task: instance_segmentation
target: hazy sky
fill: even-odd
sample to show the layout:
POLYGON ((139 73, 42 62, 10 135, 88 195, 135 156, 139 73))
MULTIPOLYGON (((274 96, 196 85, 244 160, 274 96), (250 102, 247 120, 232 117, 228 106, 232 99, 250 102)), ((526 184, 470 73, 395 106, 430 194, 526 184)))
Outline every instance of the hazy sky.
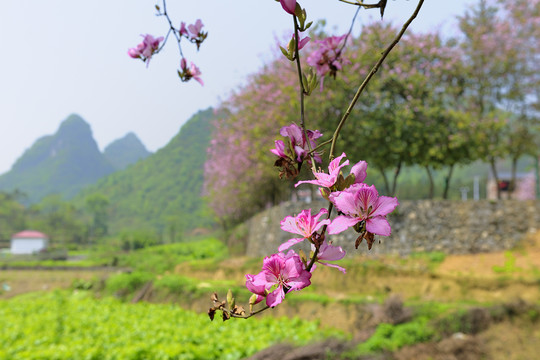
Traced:
MULTIPOLYGON (((183 47, 185 56, 200 67, 205 86, 201 87, 197 82, 181 83, 176 74, 179 60, 176 42, 170 41, 162 53, 153 58, 148 69, 141 61, 128 58, 126 51, 141 41, 140 34, 165 35, 168 27, 164 18, 155 16, 154 4, 162 2, 137 0, 91 1, 61 0, 28 0, 6 1, 0 2, 0 31, 3 35, 3 54, 0 65, 0 174, 9 170, 17 158, 39 138, 56 132, 61 122, 71 113, 79 113, 90 125, 101 150, 111 142, 132 131, 138 136, 149 150, 154 151, 162 147, 176 134, 183 123, 198 110, 217 105, 244 81, 247 75, 254 72, 267 60, 277 38, 281 38, 292 25, 291 17, 274 0, 168 0, 167 5, 173 21, 192 23, 201 18, 209 35, 198 54, 187 42, 183 47)), ((455 16, 463 13, 467 5, 475 4, 477 0, 426 0, 423 9, 411 28, 417 32, 440 27, 449 35, 456 31, 455 16)), ((335 28, 334 34, 340 35, 348 29, 356 7, 333 0, 300 0, 311 20, 326 18, 329 29, 335 28)), ((413 0, 390 0, 383 20, 401 25, 412 12, 417 3, 413 0)), ((363 23, 377 18, 378 10, 362 11, 355 29, 363 23)))

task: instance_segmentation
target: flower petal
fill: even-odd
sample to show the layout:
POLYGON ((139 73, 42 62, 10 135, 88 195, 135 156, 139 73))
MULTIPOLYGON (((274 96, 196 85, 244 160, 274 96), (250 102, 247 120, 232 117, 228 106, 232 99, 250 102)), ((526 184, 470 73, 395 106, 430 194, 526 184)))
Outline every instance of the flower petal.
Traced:
POLYGON ((382 216, 378 216, 376 217, 367 219, 366 222, 366 230, 371 233, 384 236, 389 236, 391 233, 391 228, 386 218, 382 216))
MULTIPOLYGON (((322 260, 331 261, 336 261, 342 259, 346 254, 346 253, 342 248, 338 246, 334 246, 325 241, 324 241, 319 250, 318 260, 322 260)), ((312 250, 314 250, 314 245, 312 245, 312 250)))
POLYGON ((354 184, 355 183, 360 183, 364 181, 367 175, 367 167, 368 165, 366 161, 361 161, 357 163, 351 168, 350 174, 354 174, 355 178, 354 184))
POLYGON ((292 246, 304 240, 306 238, 294 238, 287 241, 279 246, 278 249, 279 252, 282 252, 286 250, 292 246))
POLYGON ((303 270, 298 277, 293 278, 289 280, 287 284, 290 288, 292 290, 300 290, 310 285, 311 285, 311 283, 310 279, 312 274, 309 272, 305 270, 303 270))
POLYGON ((358 207, 357 200, 358 200, 354 193, 346 191, 339 192, 335 192, 329 195, 329 199, 336 207, 340 211, 348 215, 354 216, 360 214, 358 207))
POLYGON ((274 291, 268 294, 266 300, 266 304, 271 307, 274 307, 280 304, 283 300, 285 296, 285 294, 282 286, 278 286, 274 291))
POLYGON ((336 268, 343 273, 346 274, 346 269, 340 266, 333 264, 328 263, 320 262, 322 264, 326 266, 327 266, 331 267, 336 268))
POLYGON ((392 212, 399 204, 399 203, 396 197, 380 196, 377 200, 375 206, 374 205, 374 210, 371 214, 372 217, 379 216, 384 216, 392 212))
POLYGON ((353 218, 346 216, 337 216, 328 227, 328 233, 331 234, 338 234, 361 221, 361 219, 359 218, 353 218))
POLYGON ((282 7, 286 12, 293 15, 296 7, 296 0, 280 0, 282 7))
POLYGON ((267 293, 265 293, 267 283, 266 281, 264 272, 262 272, 256 275, 245 274, 246 280, 246 286, 249 291, 255 294, 257 294, 263 296, 267 293))

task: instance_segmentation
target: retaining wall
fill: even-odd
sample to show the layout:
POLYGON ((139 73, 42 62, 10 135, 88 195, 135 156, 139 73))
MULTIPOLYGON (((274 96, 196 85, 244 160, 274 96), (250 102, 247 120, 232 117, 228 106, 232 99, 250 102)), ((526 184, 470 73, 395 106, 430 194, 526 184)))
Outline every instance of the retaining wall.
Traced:
MULTIPOLYGON (((498 251, 514 247, 528 233, 535 232, 540 223, 540 202, 511 200, 493 201, 445 201, 422 200, 418 201, 402 201, 396 210, 388 217, 393 233, 388 237, 378 236, 370 253, 377 254, 398 254, 403 256, 416 252, 440 251, 453 254, 461 254, 498 251)), ((248 237, 246 250, 247 256, 265 256, 277 252, 278 245, 295 236, 280 229, 280 223, 286 216, 298 214, 303 208, 311 208, 314 214, 327 204, 321 201, 309 204, 298 202, 287 202, 258 214, 248 221, 248 237)), ((358 250, 354 250, 354 242, 358 235, 354 230, 350 229, 345 232, 327 237, 337 245, 341 246, 350 254, 354 253, 363 254, 369 252, 364 241, 358 250)), ((302 248, 309 251, 309 247, 303 246, 302 248)))

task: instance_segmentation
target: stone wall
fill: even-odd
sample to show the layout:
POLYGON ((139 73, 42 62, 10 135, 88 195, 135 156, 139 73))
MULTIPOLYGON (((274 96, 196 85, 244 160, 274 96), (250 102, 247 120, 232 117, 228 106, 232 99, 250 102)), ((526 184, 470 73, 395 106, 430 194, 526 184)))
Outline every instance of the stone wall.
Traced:
MULTIPOLYGON (((389 218, 393 233, 388 237, 376 236, 376 241, 370 253, 375 254, 393 254, 406 255, 416 252, 442 251, 446 253, 459 254, 496 251, 512 248, 529 232, 535 232, 540 222, 540 202, 508 200, 496 201, 443 201, 422 200, 418 201, 403 201, 389 218)), ((295 236, 280 229, 280 223, 286 216, 298 214, 304 208, 311 209, 314 214, 326 203, 318 202, 309 204, 287 202, 258 214, 248 221, 248 239, 246 251, 248 256, 266 256, 276 252, 280 244, 295 236)), ((364 241, 356 252, 353 245, 358 234, 351 229, 340 234, 331 236, 335 244, 343 247, 349 254, 353 253, 362 254, 367 253, 367 247, 364 241)), ((303 250, 310 249, 304 245, 303 250)))

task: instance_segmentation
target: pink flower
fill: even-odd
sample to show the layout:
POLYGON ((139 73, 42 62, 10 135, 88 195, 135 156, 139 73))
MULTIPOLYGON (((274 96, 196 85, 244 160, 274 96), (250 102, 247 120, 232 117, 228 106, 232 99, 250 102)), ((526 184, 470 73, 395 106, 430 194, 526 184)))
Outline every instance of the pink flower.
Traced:
POLYGON ((203 81, 200 77, 201 73, 200 69, 192 62, 190 62, 190 72, 193 79, 200 83, 203 87, 204 86, 204 82, 203 81))
POLYGON ((285 152, 285 145, 283 141, 281 140, 276 140, 275 143, 276 148, 270 150, 271 152, 279 157, 283 157, 283 158, 287 157, 286 153, 285 152))
MULTIPOLYGON (((298 42, 298 50, 300 50, 312 39, 309 37, 305 37, 298 42)), ((294 35, 293 33, 292 38, 288 45, 289 51, 293 50, 295 49, 290 49, 290 46, 294 43, 295 37, 295 33, 294 35)))
POLYGON ((360 161, 354 165, 351 169, 350 174, 354 174, 355 178, 354 184, 362 183, 365 179, 367 176, 367 162, 363 161, 360 161))
POLYGON ((307 63, 311 66, 315 67, 318 75, 321 77, 321 89, 324 76, 328 74, 335 77, 338 70, 341 70, 343 65, 351 63, 342 56, 342 46, 341 42, 346 38, 346 34, 338 37, 336 36, 329 37, 323 40, 316 41, 320 48, 313 52, 307 59, 307 63))
MULTIPOLYGON (((309 150, 308 142, 313 150, 316 146, 316 142, 314 141, 323 135, 317 130, 307 130, 307 139, 305 138, 304 133, 301 127, 293 123, 289 126, 282 127, 280 130, 281 135, 289 138, 289 147, 286 147, 285 143, 281 140, 275 141, 276 148, 269 151, 281 158, 291 159, 299 163, 300 163, 306 160, 310 163, 309 150)), ((317 163, 322 161, 318 153, 314 153, 314 158, 317 163)))
POLYGON ((266 296, 266 304, 272 308, 278 305, 284 300, 286 292, 300 290, 310 285, 311 273, 306 270, 299 256, 291 250, 287 255, 282 253, 274 254, 264 259, 262 270, 259 274, 255 275, 246 274, 246 287, 252 292, 261 296, 266 296))
POLYGON ((314 172, 313 175, 315 176, 316 180, 301 181, 296 184, 295 183, 295 187, 303 183, 308 183, 317 185, 322 187, 331 188, 336 182, 338 178, 341 168, 349 164, 349 160, 347 160, 340 165, 340 161, 346 156, 343 152, 342 155, 336 158, 330 162, 328 169, 329 169, 329 173, 327 174, 323 172, 314 172))
POLYGON ((290 14, 294 14, 295 12, 296 4, 296 0, 280 0, 280 2, 283 8, 286 12, 290 14))
POLYGON ((188 69, 187 64, 186 58, 182 58, 180 65, 182 71, 178 73, 183 82, 184 81, 188 81, 193 78, 193 79, 197 81, 202 85, 204 85, 203 81, 200 77, 201 73, 198 67, 192 62, 190 62, 190 66, 188 69))
POLYGON ((392 212, 399 203, 396 197, 379 196, 377 191, 374 185, 370 186, 361 183, 353 185, 346 190, 330 194, 330 200, 336 207, 340 211, 346 215, 337 216, 328 227, 328 234, 337 234, 365 220, 365 228, 367 232, 378 235, 387 236, 391 234, 391 228, 385 216, 392 212))
POLYGON ((163 37, 154 38, 152 35, 148 34, 143 36, 143 42, 139 44, 134 48, 130 48, 128 51, 128 55, 133 58, 139 58, 146 62, 147 66, 152 56, 159 48, 159 43, 165 38, 163 37))
POLYGON ((180 28, 179 30, 179 34, 182 36, 188 36, 188 29, 187 31, 185 22, 181 22, 180 28))
MULTIPOLYGON (((319 249, 319 253, 318 253, 316 262, 318 262, 326 266, 337 268, 339 270, 344 273, 347 271, 344 268, 334 264, 330 264, 319 260, 330 261, 334 261, 341 260, 347 253, 340 247, 331 245, 325 240, 321 245, 319 249)), ((311 248, 314 253, 315 250, 315 246, 312 244, 311 248)), ((316 267, 315 263, 311 269, 312 273, 316 267)))
POLYGON ((201 20, 199 19, 197 19, 195 23, 188 26, 187 29, 189 32, 192 39, 197 38, 201 33, 202 27, 204 26, 201 20))
POLYGON ((278 251, 283 251, 305 239, 310 239, 314 233, 318 231, 322 226, 330 224, 330 219, 319 221, 320 217, 328 214, 328 210, 322 208, 317 215, 313 216, 311 214, 311 209, 303 211, 295 217, 287 216, 281 223, 281 229, 288 232, 301 235, 303 238, 293 238, 284 243, 279 246, 278 251))
POLYGON ((258 303, 267 296, 265 285, 266 285, 266 276, 264 272, 260 273, 256 275, 245 274, 246 280, 246 286, 249 291, 257 295, 254 305, 258 303))
MULTIPOLYGON (((289 137, 292 147, 293 147, 297 157, 297 161, 300 162, 307 157, 307 153, 309 152, 308 141, 309 141, 312 149, 316 147, 315 140, 321 137, 323 135, 317 130, 306 130, 308 139, 305 138, 304 133, 301 127, 293 123, 289 126, 281 127, 280 134, 285 137, 289 137)), ((315 154, 315 160, 319 162, 321 161, 319 154, 315 154)))
MULTIPOLYGON (((308 183, 313 184, 330 189, 335 185, 340 174, 341 169, 345 166, 349 164, 349 159, 340 164, 341 160, 346 156, 344 152, 342 155, 336 158, 330 162, 328 169, 329 169, 329 173, 327 174, 323 172, 314 172, 313 175, 315 176, 316 180, 299 181, 295 186, 296 187, 303 183, 308 183)), ((356 177, 354 183, 362 183, 365 179, 367 175, 367 162, 363 161, 360 161, 351 168, 350 174, 352 174, 356 177)))

